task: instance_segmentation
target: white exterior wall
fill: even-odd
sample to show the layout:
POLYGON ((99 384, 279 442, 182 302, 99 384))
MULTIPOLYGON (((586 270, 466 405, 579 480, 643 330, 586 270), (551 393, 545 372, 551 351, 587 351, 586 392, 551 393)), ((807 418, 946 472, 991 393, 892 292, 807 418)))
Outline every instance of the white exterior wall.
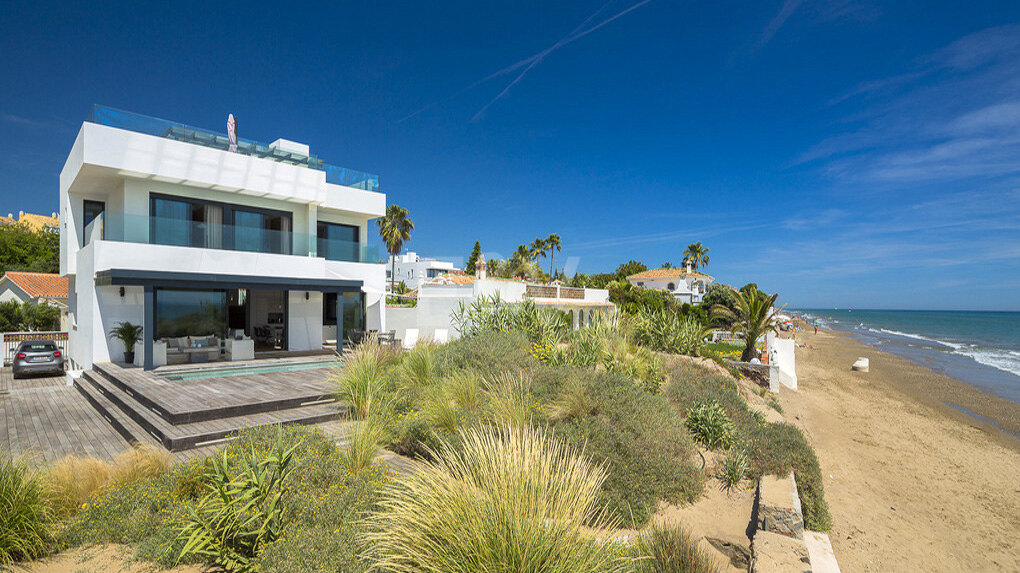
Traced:
MULTIPOLYGON (((306 279, 345 279, 363 282, 368 329, 385 329, 385 268, 383 264, 328 261, 300 248, 305 243, 314 249, 318 220, 358 226, 361 244, 368 243, 371 219, 385 214, 385 194, 326 183, 325 172, 90 123, 83 123, 60 174, 60 210, 61 220, 60 273, 69 278, 69 355, 80 367, 89 368, 94 361, 121 360, 123 346, 106 335, 118 320, 143 324, 142 287, 126 287, 126 296, 121 298, 118 287, 94 286, 95 273, 112 269, 306 279), (150 199, 152 193, 289 212, 293 233, 298 234, 294 254, 288 255, 148 244, 150 199), (97 236, 83 246, 84 217, 83 201, 87 199, 105 202, 106 241, 97 236)), ((296 290, 289 292, 288 339, 292 350, 320 348, 323 340, 322 293, 296 290)), ((142 342, 135 349, 140 362, 142 342)))
POLYGON ((669 290, 677 298, 682 302, 695 303, 701 302, 709 284, 714 281, 701 277, 674 277, 670 278, 634 279, 627 279, 632 285, 647 289, 652 289, 669 290), (704 292, 694 292, 693 286, 696 280, 704 284, 704 292), (671 283, 675 286, 673 290, 668 288, 671 283))
POLYGON ((322 292, 309 292, 307 301, 305 297, 307 291, 289 291, 288 296, 288 350, 309 350, 321 348, 323 343, 322 337, 323 331, 322 327, 323 297, 322 292))

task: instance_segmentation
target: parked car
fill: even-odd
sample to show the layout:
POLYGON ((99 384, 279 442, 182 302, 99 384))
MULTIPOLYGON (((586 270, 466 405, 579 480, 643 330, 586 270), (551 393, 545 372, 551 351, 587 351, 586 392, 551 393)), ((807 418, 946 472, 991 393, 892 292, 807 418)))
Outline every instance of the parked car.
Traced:
POLYGON ((33 340, 23 342, 17 347, 12 365, 13 377, 18 378, 26 374, 37 373, 63 373, 65 358, 53 340, 33 340))

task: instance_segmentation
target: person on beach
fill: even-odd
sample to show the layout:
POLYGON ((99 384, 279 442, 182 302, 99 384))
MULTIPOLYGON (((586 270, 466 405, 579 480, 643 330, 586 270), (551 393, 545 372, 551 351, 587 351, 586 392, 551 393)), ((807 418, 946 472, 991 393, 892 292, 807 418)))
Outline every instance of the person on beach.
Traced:
POLYGON ((814 334, 816 334, 817 336, 818 330, 817 325, 814 325, 814 334))

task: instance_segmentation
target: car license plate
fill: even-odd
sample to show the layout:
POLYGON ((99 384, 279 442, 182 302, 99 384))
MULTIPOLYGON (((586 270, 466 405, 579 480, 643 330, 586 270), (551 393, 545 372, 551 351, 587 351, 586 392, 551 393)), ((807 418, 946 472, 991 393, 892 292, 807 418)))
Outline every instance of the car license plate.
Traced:
POLYGON ((29 362, 44 362, 49 360, 49 357, 43 356, 35 356, 29 358, 29 362))

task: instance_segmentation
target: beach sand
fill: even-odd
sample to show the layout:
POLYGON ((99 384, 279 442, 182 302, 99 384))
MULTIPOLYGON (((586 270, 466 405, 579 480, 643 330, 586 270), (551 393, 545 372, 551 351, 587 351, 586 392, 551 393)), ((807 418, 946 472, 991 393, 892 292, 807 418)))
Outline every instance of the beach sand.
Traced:
POLYGON ((779 396, 788 420, 804 429, 817 452, 825 481, 825 495, 834 518, 829 535, 842 571, 1020 571, 1020 440, 944 405, 947 400, 998 420, 1007 428, 1020 419, 1020 407, 984 393, 898 357, 865 346, 846 334, 820 330, 818 334, 797 332, 795 339, 814 348, 797 348, 798 392, 783 389, 779 396), (870 358, 870 373, 851 372, 850 365, 860 356, 870 358))

